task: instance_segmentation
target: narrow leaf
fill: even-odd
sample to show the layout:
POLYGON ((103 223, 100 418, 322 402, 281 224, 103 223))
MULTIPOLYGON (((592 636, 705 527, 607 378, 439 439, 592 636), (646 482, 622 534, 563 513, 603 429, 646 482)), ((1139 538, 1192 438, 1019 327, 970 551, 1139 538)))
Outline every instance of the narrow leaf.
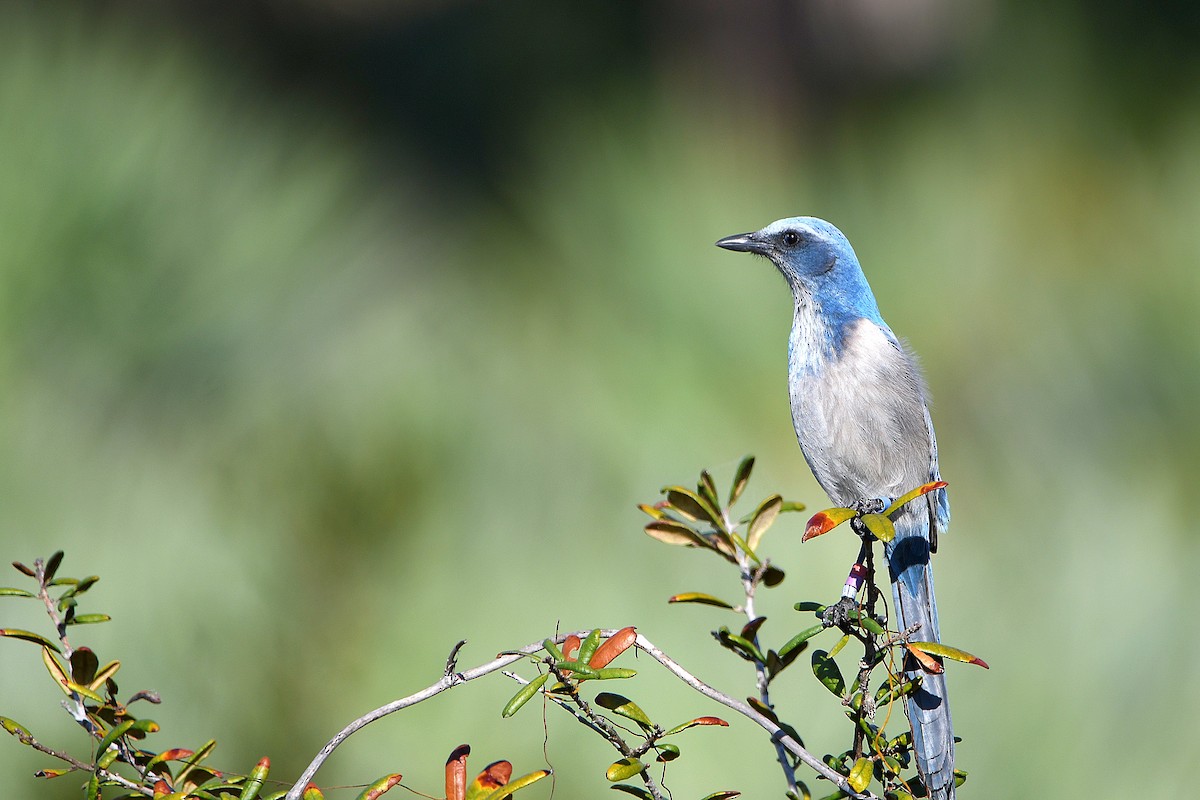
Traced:
POLYGON ((62 769, 45 769, 39 770, 34 773, 34 776, 40 778, 47 778, 47 779, 59 777, 69 772, 74 771, 74 768, 66 768, 62 769))
POLYGON ((60 648, 54 643, 45 637, 39 634, 19 629, 11 628, 0 628, 0 636, 5 637, 29 641, 51 649, 61 654, 60 648))
POLYGON ((494 793, 488 796, 487 800, 505 800, 517 791, 526 787, 543 779, 552 773, 548 770, 543 769, 532 772, 520 777, 511 780, 494 793))
POLYGON ((29 597, 29 598, 36 597, 36 595, 30 592, 16 588, 0 587, 0 596, 6 596, 29 597))
POLYGON ((806 504, 796 501, 785 501, 780 508, 781 513, 796 512, 806 510, 806 504))
POLYGON ((602 635, 599 628, 592 630, 584 639, 579 649, 578 661, 589 664, 600 644, 602 635))
POLYGON ((819 512, 809 519, 801 541, 804 542, 828 532, 855 516, 856 512, 852 509, 838 507, 819 512))
POLYGON ((621 654, 633 646, 637 638, 636 627, 629 626, 619 630, 602 643, 588 661, 589 666, 598 669, 605 667, 621 654))
POLYGON ((904 643, 905 648, 916 660, 922 669, 931 674, 940 674, 944 672, 944 667, 935 657, 916 647, 909 643, 904 643))
POLYGON ((600 680, 619 679, 625 679, 634 677, 637 673, 634 669, 614 667, 607 667, 596 671, 596 679, 600 680))
POLYGON ((673 735, 689 728, 700 726, 715 726, 728 727, 729 723, 722 719, 714 716, 703 716, 678 725, 666 731, 662 737, 673 735))
POLYGON ((565 638, 562 646, 563 660, 572 660, 574 656, 578 651, 581 645, 581 639, 572 633, 565 638))
POLYGON ((846 634, 828 651, 828 656, 831 658, 835 657, 846 645, 850 640, 850 634, 846 634))
POLYGON ((252 770, 245 783, 239 796, 238 800, 256 800, 261 789, 269 773, 270 765, 269 758, 263 757, 252 770))
POLYGON ((355 800, 375 800, 384 794, 403 780, 401 774, 389 774, 379 779, 366 788, 355 800))
POLYGON ((24 742, 32 736, 24 726, 9 718, 0 716, 0 726, 6 731, 24 742))
POLYGON ((639 774, 645 770, 645 766, 639 759, 632 757, 626 757, 610 765, 606 771, 606 779, 613 783, 625 780, 639 774))
POLYGON ((691 603, 704 604, 732 610, 735 608, 733 605, 712 595, 699 592, 690 592, 675 595, 668 599, 668 603, 691 603))
POLYGON ((797 649, 803 645, 810 639, 827 628, 822 624, 818 624, 804 630, 792 637, 779 651, 779 656, 782 662, 789 663, 798 654, 797 649))
POLYGON ((570 660, 557 662, 556 666, 561 671, 574 673, 579 679, 595 678, 599 677, 598 672, 580 661, 570 660))
POLYGON ((989 669, 988 664, 980 658, 960 649, 935 642, 908 642, 909 649, 914 648, 926 653, 966 663, 974 664, 989 669))
POLYGON ((654 800, 654 797, 644 788, 626 784, 615 784, 609 788, 620 791, 638 798, 641 800, 654 800))
POLYGON ((710 507, 714 509, 720 509, 720 502, 717 493, 716 487, 711 475, 707 470, 701 472, 699 483, 697 486, 697 494, 707 501, 710 507))
POLYGON ((948 484, 944 481, 939 480, 922 485, 906 493, 896 500, 886 509, 881 513, 885 516, 890 516, 902 507, 913 500, 930 492, 939 489, 945 488, 948 484))
POLYGON ((22 563, 17 561, 12 561, 12 566, 24 574, 29 577, 36 577, 36 573, 34 570, 22 563))
POLYGON ((445 784, 446 800, 466 800, 466 764, 467 758, 470 753, 470 747, 465 743, 455 748, 450 755, 445 764, 445 784))
POLYGON ((769 497, 761 503, 755 511, 748 528, 746 538, 747 543, 752 550, 756 550, 763 535, 777 519, 784 501, 780 495, 776 494, 769 497))
POLYGON ((551 658, 557 661, 560 660, 564 660, 565 656, 554 641, 548 638, 543 641, 543 647, 551 658))
POLYGON ((703 797, 702 800, 731 800, 740 796, 741 792, 734 790, 722 790, 703 797))
POLYGON ((679 522, 664 520, 658 520, 645 524, 644 529, 649 536, 665 543, 678 546, 709 547, 709 543, 697 532, 679 522))
POLYGON ((803 612, 813 612, 819 616, 823 614, 827 607, 826 605, 812 601, 803 601, 795 604, 793 609, 803 612))
POLYGON ((739 465, 736 471, 730 491, 729 496, 728 505, 731 506, 740 498, 747 484, 755 462, 754 456, 746 456, 739 465))
POLYGON ((145 766, 145 771, 150 772, 158 765, 168 761, 180 761, 191 757, 195 753, 192 750, 183 748, 172 748, 161 752, 154 756, 145 766))
POLYGON ((51 555, 46 564, 43 573, 45 577, 45 581, 49 582, 53 580, 56 572, 61 564, 64 556, 64 552, 60 550, 51 555))
MULTIPOLYGON (((106 682, 113 677, 120 668, 121 664, 119 661, 111 661, 103 667, 98 670, 92 680, 88 685, 88 688, 94 691, 98 691, 106 682)), ((135 701, 143 693, 139 693, 131 698, 126 705, 135 701)))
POLYGON ((61 690, 70 697, 71 692, 68 686, 71 682, 64 668, 52 651, 50 647, 43 646, 42 651, 42 659, 48 671, 61 690))
POLYGON ((106 751, 116 740, 127 733, 134 725, 135 720, 127 720, 111 728, 101 739, 97 746, 97 752, 102 753, 106 751))
POLYGON ((105 704, 105 699, 95 691, 86 686, 81 685, 68 680, 65 684, 66 689, 101 705, 105 704))
POLYGON ((893 522, 886 516, 879 514, 865 514, 862 518, 863 523, 876 538, 885 543, 891 542, 895 538, 896 532, 893 522))
POLYGON ((511 698, 502 710, 502 718, 508 718, 512 716, 535 695, 547 681, 550 676, 549 673, 545 673, 526 684, 511 698))
POLYGON ((669 519, 669 516, 663 509, 656 505, 644 504, 640 504, 636 507, 641 511, 656 520, 669 519))
POLYGON ((94 624, 106 622, 111 620, 111 615, 94 613, 94 614, 77 615, 66 624, 78 625, 85 624, 94 624))
POLYGON ((708 502, 697 494, 682 487, 670 487, 666 490, 668 503, 687 518, 710 523, 719 530, 725 530, 725 525, 721 516, 708 502))
POLYGON ((596 704, 614 713, 629 719, 648 729, 653 727, 652 721, 638 705, 625 696, 613 693, 604 692, 597 695, 595 699, 596 704))

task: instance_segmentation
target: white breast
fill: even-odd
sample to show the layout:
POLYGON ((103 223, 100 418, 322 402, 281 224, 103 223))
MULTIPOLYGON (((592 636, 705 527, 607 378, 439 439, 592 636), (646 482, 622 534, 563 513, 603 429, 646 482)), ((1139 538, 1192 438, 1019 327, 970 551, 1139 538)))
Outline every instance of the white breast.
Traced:
POLYGON ((925 390, 913 359, 880 327, 868 319, 857 320, 847 332, 840 353, 824 354, 820 345, 826 338, 825 322, 814 314, 808 304, 798 305, 791 338, 789 381, 793 420, 802 451, 819 482, 834 502, 846 505, 865 498, 894 497, 930 479, 932 440, 926 421, 925 390))

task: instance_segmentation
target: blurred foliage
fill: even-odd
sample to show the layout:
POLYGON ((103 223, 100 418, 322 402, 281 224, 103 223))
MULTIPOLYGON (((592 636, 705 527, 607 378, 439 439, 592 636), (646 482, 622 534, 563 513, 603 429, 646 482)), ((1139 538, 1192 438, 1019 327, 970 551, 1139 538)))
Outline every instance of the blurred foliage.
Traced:
MULTIPOLYGON (((986 682, 960 669, 950 685, 975 798, 1006 796, 1016 787, 1066 799, 1144 790, 1144 763, 1181 763, 1190 750, 1171 730, 1200 707, 1178 669, 1200 656, 1185 631, 1200 607, 1188 570, 1199 550, 1190 493, 1200 471, 1200 336, 1200 99, 1194 13, 1178 5, 979 2, 936 20, 947 35, 905 60, 879 61, 826 14, 833 3, 723 5, 591 3, 577 25, 535 3, 503 22, 506 4, 420 2, 410 13, 348 21, 271 4, 174 5, 5 3, 0 9, 0 495, 0 528, 11 559, 65 547, 129 592, 96 588, 118 625, 98 628, 96 648, 146 655, 131 679, 195 713, 157 721, 182 741, 222 732, 231 762, 279 752, 273 771, 293 775, 350 713, 422 684, 459 637, 486 654, 554 626, 596 625, 591 595, 496 575, 613 573, 612 618, 640 620, 661 595, 662 575, 710 590, 700 567, 663 556, 627 557, 639 537, 629 508, 644 486, 751 447, 778 469, 764 478, 790 495, 820 497, 794 445, 784 385, 788 297, 771 270, 725 263, 710 242, 796 212, 828 217, 850 235, 889 321, 921 354, 933 389, 943 472, 955 485, 955 525, 938 550, 943 634, 984 644, 993 669, 986 682), (446 586, 489 586, 487 601, 447 597, 446 586), (1112 659, 1113 636, 1145 658, 1112 659)), ((384 726, 329 765, 335 781, 366 774, 389 753, 454 747, 460 735, 417 713, 412 724, 384 726)), ((764 763, 736 774, 714 757, 677 787, 687 795, 729 782, 758 797, 771 789, 764 763)), ((47 702, 15 648, 0 649, 0 672, 14 718, 47 702)), ((826 575, 843 553, 797 553, 800 530, 776 540, 793 574, 826 575)), ((506 730, 477 712, 468 687, 446 714, 482 731, 475 744, 497 750, 506 730)), ((6 783, 39 769, 22 748, 0 748, 6 783)), ((689 637, 646 629, 688 661, 689 637)), ((1184 774, 1164 772, 1155 789, 1185 796, 1184 774)), ((894 4, 913 23, 946 7, 894 4)), ((555 761, 566 767, 579 749, 566 731, 555 761)), ((800 685, 781 702, 800 708, 818 696, 800 685)), ((742 749, 759 734, 733 726, 728 735, 742 749)), ((739 666, 712 664, 712 683, 739 666)), ((538 762, 534 744, 513 760, 538 762)))

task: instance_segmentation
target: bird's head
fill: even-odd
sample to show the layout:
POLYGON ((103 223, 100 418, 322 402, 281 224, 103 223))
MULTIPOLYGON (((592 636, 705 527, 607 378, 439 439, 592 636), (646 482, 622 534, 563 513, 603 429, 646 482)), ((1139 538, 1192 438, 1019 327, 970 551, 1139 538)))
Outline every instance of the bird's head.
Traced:
POLYGON ((852 247, 840 230, 829 222, 813 217, 794 217, 776 221, 755 232, 728 236, 716 242, 717 246, 733 251, 754 253, 768 258, 786 278, 798 300, 815 299, 828 314, 878 318, 877 306, 852 247))

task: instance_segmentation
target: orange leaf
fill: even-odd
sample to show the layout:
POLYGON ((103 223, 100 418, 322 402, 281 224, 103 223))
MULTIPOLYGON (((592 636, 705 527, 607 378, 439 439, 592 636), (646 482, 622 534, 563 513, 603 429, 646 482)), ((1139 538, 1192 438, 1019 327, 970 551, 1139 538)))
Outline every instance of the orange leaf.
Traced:
POLYGON ((634 644, 637 636, 635 627, 628 626, 615 633, 599 646, 587 664, 595 669, 600 669, 606 666, 622 653, 634 644))
POLYGON ((446 800, 464 800, 466 793, 466 761, 470 751, 470 745, 462 744, 454 749, 450 755, 445 766, 445 782, 446 800))
POLYGON ((581 639, 577 636, 573 634, 567 637, 563 642, 562 649, 564 660, 571 660, 573 656, 579 649, 581 645, 581 639))
POLYGON ((507 761, 498 761, 491 764, 474 779, 469 795, 479 797, 507 784, 512 775, 512 764, 507 761))
POLYGON ((855 516, 856 512, 852 509, 846 508, 832 508, 817 513, 809 520, 802 538, 802 543, 828 532, 855 516))
POLYGON ((905 642, 905 647, 910 654, 914 657, 925 671, 932 674, 940 674, 944 672, 944 667, 937 659, 914 646, 905 642))

